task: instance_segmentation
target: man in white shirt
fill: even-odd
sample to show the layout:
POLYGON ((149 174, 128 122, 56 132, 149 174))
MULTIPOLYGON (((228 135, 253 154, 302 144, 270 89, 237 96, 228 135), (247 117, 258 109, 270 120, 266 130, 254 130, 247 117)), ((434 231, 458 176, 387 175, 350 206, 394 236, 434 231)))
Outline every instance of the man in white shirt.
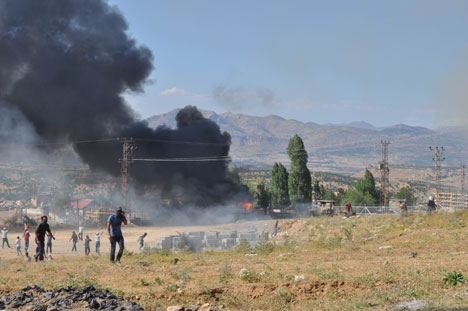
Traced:
POLYGON ((10 247, 7 234, 8 234, 8 230, 5 226, 2 230, 2 247, 3 249, 6 242, 7 245, 9 249, 10 247))
POLYGON ((100 241, 102 233, 103 232, 96 232, 95 237, 95 250, 96 254, 100 254, 100 241))

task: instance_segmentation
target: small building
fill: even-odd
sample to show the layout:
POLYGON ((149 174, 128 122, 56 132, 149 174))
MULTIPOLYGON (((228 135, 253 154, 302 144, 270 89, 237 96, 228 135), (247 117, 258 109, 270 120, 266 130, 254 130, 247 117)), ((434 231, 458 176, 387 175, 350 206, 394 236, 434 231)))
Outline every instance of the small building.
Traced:
POLYGON ((81 217, 85 218, 87 211, 95 205, 94 201, 91 199, 79 199, 70 202, 71 207, 75 210, 77 215, 81 217))

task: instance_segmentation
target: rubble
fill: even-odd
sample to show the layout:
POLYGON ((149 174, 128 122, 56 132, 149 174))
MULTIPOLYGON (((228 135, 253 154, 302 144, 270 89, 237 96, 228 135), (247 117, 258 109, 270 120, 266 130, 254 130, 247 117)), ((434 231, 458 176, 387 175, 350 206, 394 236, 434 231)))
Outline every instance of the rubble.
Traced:
POLYGON ((155 248, 162 250, 164 249, 181 250, 181 242, 183 238, 184 242, 190 243, 190 247, 195 251, 210 250, 225 250, 230 249, 240 244, 244 240, 252 247, 260 243, 262 239, 268 240, 269 236, 268 232, 260 232, 256 230, 244 232, 240 232, 234 230, 230 231, 225 231, 221 232, 213 231, 204 231, 180 233, 179 235, 173 235, 161 237, 160 239, 155 242, 155 248))
POLYGON ((144 309, 137 304, 129 301, 124 301, 123 297, 117 297, 109 291, 98 291, 93 286, 77 289, 71 287, 59 289, 55 289, 47 291, 35 285, 24 288, 18 293, 8 295, 0 296, 0 310, 12 310, 51 311, 57 311, 66 309, 77 310, 97 310, 130 311, 141 311, 144 309))

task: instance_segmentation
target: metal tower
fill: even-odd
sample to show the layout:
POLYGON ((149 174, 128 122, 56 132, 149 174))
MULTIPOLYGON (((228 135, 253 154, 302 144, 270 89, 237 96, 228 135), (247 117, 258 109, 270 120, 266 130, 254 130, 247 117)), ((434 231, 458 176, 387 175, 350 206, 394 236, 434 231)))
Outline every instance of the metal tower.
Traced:
POLYGON ((460 192, 463 196, 465 193, 465 165, 462 165, 462 172, 461 179, 460 192))
POLYGON ((121 185, 123 204, 123 208, 127 209, 128 215, 130 212, 128 202, 128 192, 129 172, 129 168, 130 164, 134 162, 133 157, 133 152, 138 148, 134 145, 135 141, 133 138, 123 138, 118 140, 123 143, 123 148, 122 159, 119 159, 119 163, 121 163, 121 185))
POLYGON ((435 201, 437 202, 439 201, 440 187, 440 180, 441 162, 445 160, 445 158, 442 158, 442 155, 445 150, 443 146, 442 147, 438 147, 438 146, 434 147, 430 146, 429 148, 434 154, 435 155, 433 159, 434 163, 435 177, 435 201))
POLYGON ((382 161, 381 161, 379 166, 381 175, 381 195, 380 193, 382 206, 386 206, 387 204, 387 198, 389 190, 389 176, 388 155, 388 145, 392 142, 383 140, 381 141, 382 149, 382 161))

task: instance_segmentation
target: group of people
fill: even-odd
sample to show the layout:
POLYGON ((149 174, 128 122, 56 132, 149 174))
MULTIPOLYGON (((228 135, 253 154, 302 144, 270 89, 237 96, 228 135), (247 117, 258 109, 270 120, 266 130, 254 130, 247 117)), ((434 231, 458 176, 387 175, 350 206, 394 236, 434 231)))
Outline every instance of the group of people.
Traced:
MULTIPOLYGON (((77 252, 77 246, 78 240, 83 240, 80 236, 83 237, 83 227, 80 227, 78 235, 74 230, 69 241, 73 241, 72 252, 74 251, 77 252)), ((95 235, 95 252, 96 254, 100 254, 101 237, 103 233, 104 232, 96 232, 95 235)), ((86 257, 87 256, 89 255, 91 251, 90 246, 90 242, 92 241, 88 234, 86 236, 84 240, 85 252, 86 257)))
MULTIPOLYGON (((107 221, 107 230, 109 237, 111 250, 110 251, 110 262, 120 264, 124 249, 124 239, 121 228, 122 224, 127 225, 128 222, 124 211, 119 207, 114 215, 110 215, 107 221), (116 256, 116 250, 118 244, 119 248, 116 256)), ((52 241, 55 240, 55 234, 52 233, 49 225, 47 216, 41 216, 41 222, 37 227, 34 233, 34 240, 36 244, 36 252, 34 256, 35 261, 43 261, 46 254, 48 255, 48 259, 51 259, 52 249, 52 241)), ((25 225, 24 233, 22 237, 18 236, 16 240, 16 251, 18 256, 22 256, 21 245, 21 240, 24 239, 24 243, 25 257, 27 261, 31 260, 28 253, 30 237, 29 224, 25 225)), ((84 232, 84 228, 80 226, 77 235, 74 230, 69 241, 73 241, 72 251, 77 251, 77 246, 78 240, 83 240, 84 232)), ((100 254, 101 238, 104 232, 96 232, 95 237, 95 250, 96 254, 100 254)), ((2 230, 2 248, 6 246, 10 248, 8 237, 8 230, 5 226, 2 230)), ((91 253, 90 246, 91 238, 87 234, 84 239, 85 253, 87 256, 91 253)), ((140 250, 144 249, 144 240, 148 233, 144 233, 143 235, 139 236, 138 241, 140 250)))
MULTIPOLYGON (((43 260, 46 253, 47 253, 50 259, 52 250, 52 239, 56 239, 50 230, 50 228, 47 222, 48 220, 47 216, 41 216, 41 222, 38 226, 35 232, 36 253, 34 257, 36 261, 39 260, 43 260), (45 237, 47 233, 47 250, 46 248, 45 237)), ((30 235, 29 226, 27 223, 25 226, 24 232, 22 237, 18 236, 17 237, 15 242, 16 252, 18 256, 22 256, 21 243, 22 239, 24 239, 24 244, 25 256, 28 261, 30 261, 29 252, 28 253, 29 247, 30 235)), ((8 237, 8 230, 5 226, 2 230, 2 248, 6 246, 10 248, 8 237)))

